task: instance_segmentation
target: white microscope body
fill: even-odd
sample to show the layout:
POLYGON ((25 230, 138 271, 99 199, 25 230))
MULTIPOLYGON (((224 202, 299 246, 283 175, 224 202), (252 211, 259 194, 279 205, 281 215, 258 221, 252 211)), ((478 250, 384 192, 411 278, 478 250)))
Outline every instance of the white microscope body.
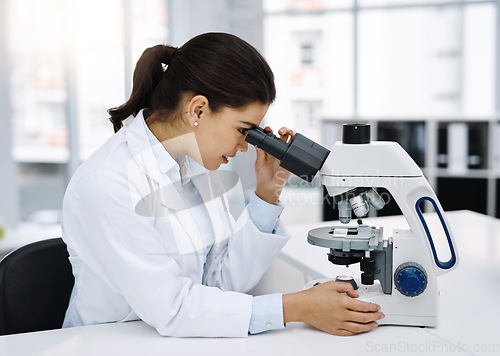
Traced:
MULTIPOLYGON (((418 166, 401 146, 394 142, 343 143, 336 142, 320 171, 321 182, 331 196, 338 197, 352 192, 351 197, 360 192, 372 188, 386 188, 396 202, 407 221, 410 229, 392 231, 392 236, 383 237, 383 229, 362 224, 356 226, 346 225, 310 230, 308 240, 311 244, 331 248, 329 258, 334 264, 347 265, 361 261, 361 267, 369 283, 359 285, 360 299, 379 304, 385 316, 378 324, 429 326, 436 326, 437 322, 439 290, 436 277, 457 267, 458 258, 452 233, 437 197, 418 166), (423 201, 430 203, 439 218, 449 252, 447 261, 441 261, 423 211, 423 201)), ((306 288, 310 287, 322 280, 310 283, 306 288)), ((350 199, 354 211, 356 202, 350 199)), ((368 201, 369 195, 362 195, 368 201)))
MULTIPOLYGON (((343 142, 336 142, 330 151, 297 132, 289 144, 259 127, 250 130, 245 140, 280 160, 282 167, 310 182, 319 171, 321 181, 330 195, 338 201, 340 226, 312 229, 308 235, 308 242, 317 246, 329 248, 328 260, 337 265, 350 265, 360 263, 362 274, 358 283, 348 280, 352 285, 359 284, 358 292, 361 299, 379 304, 385 316, 378 324, 433 326, 437 324, 439 290, 436 277, 455 268, 458 262, 453 235, 438 199, 418 166, 401 146, 394 142, 370 142, 370 126, 365 124, 345 124, 343 128, 343 142), (377 209, 383 208, 385 202, 376 192, 376 188, 385 188, 396 202, 407 221, 409 229, 392 230, 392 236, 384 236, 383 228, 365 225, 360 219, 357 225, 347 225, 351 219, 351 209, 359 219, 366 215, 370 205, 377 209), (428 221, 428 215, 423 215, 423 203, 431 206, 439 220, 441 239, 437 240, 432 234, 428 221), (443 243, 445 249, 444 258, 441 249, 436 249, 436 241, 443 243)), ((325 280, 316 280, 305 286, 309 288, 325 280)))

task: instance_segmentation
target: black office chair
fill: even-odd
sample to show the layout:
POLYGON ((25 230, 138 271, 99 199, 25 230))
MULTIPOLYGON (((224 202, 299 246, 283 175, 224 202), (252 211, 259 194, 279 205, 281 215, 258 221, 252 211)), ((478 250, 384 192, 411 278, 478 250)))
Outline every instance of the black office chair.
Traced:
POLYGON ((4 335, 61 328, 74 282, 71 265, 68 259, 68 253, 65 244, 61 238, 55 238, 29 244, 9 253, 0 263, 0 335, 4 335))

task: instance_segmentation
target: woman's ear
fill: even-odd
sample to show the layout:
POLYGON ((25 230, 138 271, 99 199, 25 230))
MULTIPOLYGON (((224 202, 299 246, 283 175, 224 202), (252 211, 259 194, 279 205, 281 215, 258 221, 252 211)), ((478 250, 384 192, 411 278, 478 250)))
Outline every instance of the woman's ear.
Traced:
POLYGON ((191 127, 195 127, 198 126, 203 116, 207 116, 210 112, 208 99, 202 95, 196 95, 189 101, 187 110, 188 116, 187 114, 188 121, 191 127))

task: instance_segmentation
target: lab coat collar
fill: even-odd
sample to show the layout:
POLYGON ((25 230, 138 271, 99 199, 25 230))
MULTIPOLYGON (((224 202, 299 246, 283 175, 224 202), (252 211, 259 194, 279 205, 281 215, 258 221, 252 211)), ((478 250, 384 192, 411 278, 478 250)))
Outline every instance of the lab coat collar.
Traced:
MULTIPOLYGON (((152 147, 146 130, 146 126, 144 121, 143 110, 141 110, 136 116, 127 118, 124 122, 125 133, 129 149, 135 161, 149 178, 159 183, 164 181, 164 177, 160 169, 152 147)), ((156 151, 161 152, 161 148, 165 153, 162 157, 162 170, 167 171, 178 165, 176 162, 168 153, 159 142, 155 146, 156 151)))
POLYGON ((181 184, 185 184, 189 182, 192 178, 200 175, 209 173, 209 170, 205 168, 189 156, 184 156, 177 160, 180 166, 181 184))
MULTIPOLYGON (((152 200, 154 206, 153 210, 155 215, 160 214, 156 209, 162 206, 173 212, 171 218, 180 223, 187 234, 193 247, 187 251, 195 251, 200 265, 204 264, 203 249, 203 245, 198 228, 193 218, 187 209, 185 209, 184 202, 178 193, 176 189, 169 189, 164 187, 172 187, 173 180, 169 176, 175 177, 173 173, 168 171, 175 169, 182 175, 185 172, 179 172, 179 165, 168 153, 160 142, 158 142, 152 145, 148 136, 147 127, 144 121, 143 109, 134 117, 128 118, 124 128, 128 146, 134 161, 147 177, 151 180, 157 183, 157 187, 150 187, 153 191, 150 192, 156 197, 155 189, 168 189, 160 195, 160 201, 152 200), (158 154, 161 161, 161 170, 158 159, 155 155, 155 151, 158 154), (170 193, 169 199, 166 199, 165 193, 170 193)), ((202 166, 196 167, 196 162, 187 156, 182 163, 182 167, 186 168, 186 175, 190 175, 204 168, 202 166)))
POLYGON ((150 178, 157 182, 162 182, 164 178, 163 174, 168 172, 173 169, 179 172, 182 185, 190 181, 190 177, 209 172, 209 171, 189 156, 183 156, 175 161, 151 132, 148 136, 148 128, 145 122, 142 109, 136 116, 127 118, 124 122, 127 139, 131 153, 136 161, 150 178))
POLYGON ((159 169, 162 173, 166 173, 172 169, 174 169, 175 163, 176 162, 172 163, 173 159, 163 146, 148 128, 144 121, 144 126, 149 139, 150 144, 154 154, 157 160, 159 169))

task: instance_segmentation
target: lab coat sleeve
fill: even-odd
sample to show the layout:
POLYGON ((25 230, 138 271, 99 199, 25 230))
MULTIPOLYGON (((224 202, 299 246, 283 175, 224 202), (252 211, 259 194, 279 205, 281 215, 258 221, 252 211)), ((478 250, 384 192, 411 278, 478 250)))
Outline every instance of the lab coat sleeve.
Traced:
POLYGON ((248 210, 249 216, 254 224, 261 232, 268 233, 274 233, 277 224, 282 213, 284 209, 284 204, 280 201, 277 205, 273 205, 266 202, 259 198, 254 192, 250 197, 248 206, 248 210))
POLYGON ((232 290, 246 292, 255 286, 270 266, 276 256, 289 239, 290 235, 279 219, 283 206, 276 206, 267 203, 254 196, 250 201, 244 213, 247 217, 244 226, 236 229, 232 237, 226 240, 224 244, 215 249, 216 253, 211 252, 208 257, 206 271, 204 278, 204 283, 211 286, 216 286, 224 290, 232 290), (257 224, 253 221, 256 217, 248 212, 253 210, 260 210, 259 218, 257 224))
POLYGON ((252 296, 193 283, 189 278, 182 277, 180 268, 173 258, 166 254, 161 237, 153 225, 154 218, 142 217, 136 214, 130 201, 130 189, 127 182, 122 182, 115 177, 93 173, 82 178, 67 191, 64 202, 63 217, 65 238, 70 248, 76 252, 84 263, 112 289, 123 296, 136 314, 147 323, 155 328, 162 335, 174 336, 239 337, 247 337, 252 307, 252 296))

